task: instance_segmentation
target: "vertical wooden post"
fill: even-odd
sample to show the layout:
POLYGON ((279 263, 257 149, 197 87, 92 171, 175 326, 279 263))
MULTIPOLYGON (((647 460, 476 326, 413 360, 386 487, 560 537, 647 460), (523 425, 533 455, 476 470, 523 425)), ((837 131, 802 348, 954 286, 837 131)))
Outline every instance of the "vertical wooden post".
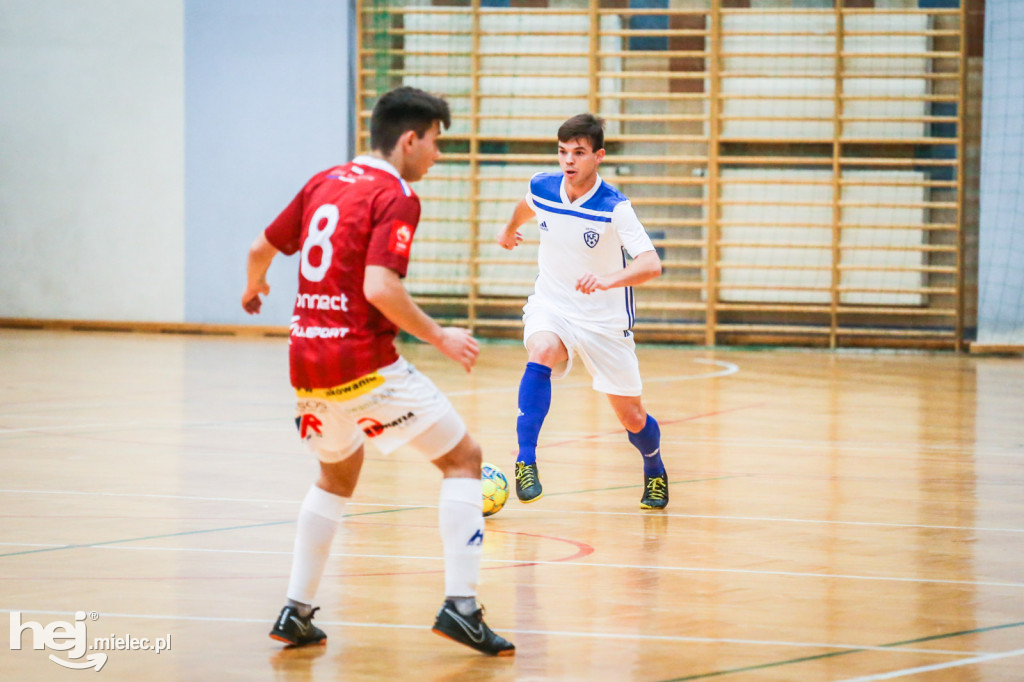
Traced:
POLYGON ((706 184, 706 283, 705 346, 715 346, 717 341, 717 315, 719 272, 718 268, 720 229, 720 170, 719 151, 721 100, 721 22, 721 0, 712 0, 710 14, 707 18, 711 25, 709 33, 705 40, 705 50, 708 54, 707 58, 708 86, 708 146, 706 184))
POLYGON ((963 221, 964 208, 966 125, 968 39, 967 22, 967 10, 968 0, 960 0, 959 72, 958 87, 956 145, 957 160, 956 173, 956 222, 957 237, 956 260, 956 293, 955 350, 961 353, 964 349, 965 279, 964 257, 965 245, 965 233, 963 221))
POLYGON ((844 29, 843 0, 835 0, 834 84, 833 111, 832 208, 831 258, 830 305, 830 319, 829 342, 831 350, 838 346, 838 308, 841 302, 840 289, 842 278, 841 262, 842 216, 842 141, 843 127, 842 123, 843 107, 843 89, 844 66, 842 56, 844 41, 844 29))
POLYGON ((366 104, 363 83, 362 71, 365 58, 364 37, 363 33, 365 25, 364 12, 364 0, 356 0, 355 9, 356 58, 354 66, 355 101, 354 114, 356 119, 354 127, 355 135, 352 152, 353 157, 360 152, 360 134, 364 125, 362 115, 366 104))
POLYGON ((598 55, 600 47, 600 16, 598 12, 599 0, 589 0, 589 42, 588 46, 589 72, 588 110, 596 116, 599 112, 600 79, 598 75, 601 65, 598 55))
POLYGON ((468 219, 470 235, 468 277, 467 324, 470 331, 475 332, 477 320, 477 300, 479 296, 480 217, 479 204, 480 187, 479 166, 480 142, 480 78, 481 62, 480 49, 481 19, 481 0, 472 0, 472 38, 470 108, 470 150, 469 171, 470 183, 469 214, 468 219))

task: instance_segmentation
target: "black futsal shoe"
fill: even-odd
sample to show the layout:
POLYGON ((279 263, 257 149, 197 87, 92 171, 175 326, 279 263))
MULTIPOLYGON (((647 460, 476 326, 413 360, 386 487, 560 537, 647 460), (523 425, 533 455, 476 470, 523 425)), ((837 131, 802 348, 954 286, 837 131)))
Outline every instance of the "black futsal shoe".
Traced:
POLYGON ((311 620, 320 607, 313 609, 309 616, 303 618, 294 606, 285 606, 282 610, 269 635, 271 638, 294 647, 299 647, 314 644, 326 644, 326 634, 321 630, 312 624, 311 620))
POLYGON ((529 503, 537 500, 541 498, 543 494, 543 490, 539 479, 537 463, 527 464, 523 462, 517 461, 515 465, 516 493, 519 500, 524 503, 529 503))
POLYGON ((453 601, 447 599, 437 615, 432 631, 437 634, 491 656, 510 656, 515 654, 515 646, 491 630, 483 620, 483 607, 479 608, 467 617, 459 613, 453 601))
POLYGON ((669 499, 669 495, 667 473, 663 471, 662 475, 651 477, 645 475, 644 492, 640 504, 641 509, 663 509, 667 506, 669 499))

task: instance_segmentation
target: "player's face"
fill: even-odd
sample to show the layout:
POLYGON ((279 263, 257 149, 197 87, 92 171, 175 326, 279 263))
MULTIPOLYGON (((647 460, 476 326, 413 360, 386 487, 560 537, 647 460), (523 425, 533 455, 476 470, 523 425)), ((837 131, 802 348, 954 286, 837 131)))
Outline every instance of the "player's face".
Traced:
POLYGON ((566 142, 559 141, 558 148, 559 163, 567 183, 572 188, 587 191, 594 183, 598 167, 605 155, 605 150, 601 149, 596 152, 591 148, 591 143, 585 139, 577 139, 566 142))
POLYGON ((431 126, 421 138, 413 132, 409 151, 406 156, 406 162, 403 177, 407 182, 415 182, 425 176, 436 160, 440 158, 440 151, 438 145, 438 139, 441 134, 440 121, 435 120, 431 126))

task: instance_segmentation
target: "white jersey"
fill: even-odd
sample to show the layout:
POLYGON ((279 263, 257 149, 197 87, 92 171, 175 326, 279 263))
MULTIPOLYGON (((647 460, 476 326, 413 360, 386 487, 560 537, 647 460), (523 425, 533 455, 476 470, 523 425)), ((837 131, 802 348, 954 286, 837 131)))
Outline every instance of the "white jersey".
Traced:
POLYGON ((618 288, 584 294, 574 288, 579 277, 589 272, 602 276, 627 267, 624 251, 634 258, 641 253, 655 249, 626 196, 597 177, 594 188, 572 203, 564 189, 564 175, 560 172, 534 174, 526 200, 536 214, 540 234, 539 273, 531 300, 558 311, 570 321, 582 327, 624 333, 632 327, 636 315, 632 287, 618 288))

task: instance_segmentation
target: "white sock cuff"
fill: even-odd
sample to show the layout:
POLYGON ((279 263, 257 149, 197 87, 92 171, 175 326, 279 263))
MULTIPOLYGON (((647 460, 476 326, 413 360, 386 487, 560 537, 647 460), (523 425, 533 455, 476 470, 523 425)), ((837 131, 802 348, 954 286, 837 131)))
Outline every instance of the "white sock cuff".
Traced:
POLYGON ((344 515, 349 498, 345 498, 325 491, 314 484, 307 493, 302 504, 302 509, 327 519, 333 522, 339 522, 344 515))
POLYGON ((458 502, 473 506, 482 510, 483 506, 481 480, 477 478, 446 478, 442 480, 440 497, 442 501, 458 502))

